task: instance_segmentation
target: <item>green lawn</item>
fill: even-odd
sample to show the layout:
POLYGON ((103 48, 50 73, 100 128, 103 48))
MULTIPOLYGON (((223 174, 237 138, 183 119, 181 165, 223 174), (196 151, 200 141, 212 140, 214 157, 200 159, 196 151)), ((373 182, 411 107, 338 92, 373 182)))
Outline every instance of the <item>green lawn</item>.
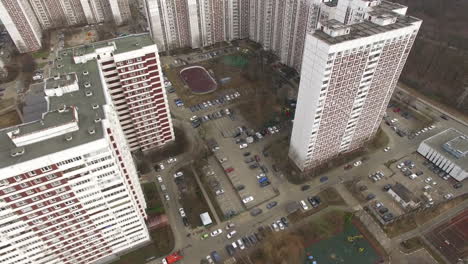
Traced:
POLYGON ((148 215, 153 215, 164 214, 165 210, 159 195, 158 192, 158 186, 154 183, 144 183, 146 184, 142 184, 142 187, 146 202, 147 202, 147 208, 146 210, 148 215))
POLYGON ((45 51, 38 51, 31 54, 32 57, 36 59, 42 58, 44 57, 48 57, 49 55, 49 51, 47 50, 43 50, 45 51))

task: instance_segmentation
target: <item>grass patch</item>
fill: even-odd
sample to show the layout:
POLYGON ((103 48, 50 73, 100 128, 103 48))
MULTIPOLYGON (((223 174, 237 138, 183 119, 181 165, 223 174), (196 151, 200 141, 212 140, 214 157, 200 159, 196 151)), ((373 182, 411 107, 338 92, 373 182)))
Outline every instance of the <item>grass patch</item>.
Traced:
POLYGON ((180 202, 186 213, 189 223, 192 228, 195 228, 203 225, 200 218, 200 214, 205 212, 209 212, 209 213, 214 225, 216 221, 211 213, 211 212, 199 185, 198 184, 192 171, 190 164, 180 169, 184 174, 182 181, 178 183, 178 187, 181 193, 181 198, 180 202))
POLYGON ((35 59, 39 59, 44 57, 48 57, 50 52, 48 51, 50 50, 40 50, 42 51, 38 51, 31 54, 31 56, 35 59))
POLYGON ((309 210, 305 211, 301 210, 298 210, 288 216, 291 222, 296 223, 301 221, 305 218, 312 215, 317 213, 331 205, 346 205, 345 201, 342 198, 337 191, 333 188, 328 188, 321 192, 317 196, 321 197, 321 202, 318 207, 314 208, 309 204, 307 200, 305 200, 309 207, 309 210))
POLYGON ((4 128, 20 124, 21 122, 21 121, 16 111, 14 110, 1 115, 0 116, 0 128, 4 128))
POLYGON ((131 252, 121 256, 119 260, 112 263, 116 264, 128 264, 145 263, 148 258, 154 257, 158 258, 167 255, 171 252, 174 247, 174 239, 172 230, 170 226, 166 226, 150 231, 150 235, 152 240, 151 244, 142 247, 131 252))
POLYGON ((147 202, 147 207, 146 211, 148 215, 155 215, 164 214, 165 210, 159 194, 158 193, 157 186, 155 183, 151 182, 152 183, 148 183, 142 184, 142 187, 146 202, 147 202))
POLYGON ((400 243, 400 246, 403 252, 406 253, 410 253, 415 251, 424 247, 424 241, 418 236, 404 241, 400 243))

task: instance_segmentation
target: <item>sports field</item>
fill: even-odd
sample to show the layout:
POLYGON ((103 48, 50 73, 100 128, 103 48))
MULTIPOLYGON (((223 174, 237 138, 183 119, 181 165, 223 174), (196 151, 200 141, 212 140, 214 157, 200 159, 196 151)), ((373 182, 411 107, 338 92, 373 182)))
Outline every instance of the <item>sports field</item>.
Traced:
POLYGON ((306 250, 306 259, 305 264, 326 264, 349 263, 370 264, 379 263, 382 259, 377 252, 368 241, 353 224, 349 224, 343 231, 328 239, 322 240, 311 245, 306 250))
POLYGON ((180 76, 182 79, 188 86, 193 93, 198 94, 204 94, 212 92, 217 89, 217 83, 204 67, 198 66, 192 66, 185 68, 180 71, 180 76))

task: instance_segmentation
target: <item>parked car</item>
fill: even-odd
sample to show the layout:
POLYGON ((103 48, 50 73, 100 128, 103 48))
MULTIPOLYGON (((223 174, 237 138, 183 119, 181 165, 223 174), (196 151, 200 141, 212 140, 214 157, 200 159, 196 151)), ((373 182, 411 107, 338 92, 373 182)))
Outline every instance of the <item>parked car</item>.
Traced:
POLYGON ((234 231, 229 232, 226 237, 229 239, 231 238, 237 233, 236 230, 232 230, 234 231))
POLYGON ((273 202, 269 202, 266 206, 267 209, 270 209, 274 207, 278 204, 276 201, 271 201, 273 202))
POLYGON ((310 189, 310 185, 302 185, 301 188, 302 191, 305 191, 310 189))
POLYGON ((262 213, 262 210, 259 208, 255 208, 251 210, 250 213, 252 216, 256 216, 262 213))
POLYGON ((280 219, 285 226, 288 227, 289 223, 286 217, 281 217, 281 219, 280 219))
POLYGON ((353 167, 357 167, 361 165, 362 165, 362 161, 356 161, 353 165, 355 166, 353 167))
POLYGON ((243 149, 248 147, 248 144, 244 143, 242 144, 240 144, 239 147, 241 149, 243 149))
POLYGON ((323 182, 321 183, 328 181, 328 177, 326 176, 324 176, 320 178, 320 182, 323 182))
POLYGON ((230 173, 234 171, 234 168, 230 167, 226 168, 225 171, 226 173, 230 173))
POLYGON ((371 200, 375 198, 376 197, 375 194, 371 193, 367 195, 366 198, 367 200, 371 200))
POLYGON ((211 237, 215 237, 219 235, 223 232, 222 229, 219 229, 215 230, 210 233, 211 237))
POLYGON ((156 177, 158 182, 161 183, 163 182, 163 180, 161 176, 159 175, 156 177))
POLYGON ((303 199, 302 201, 301 199, 300 204, 304 211, 308 210, 309 209, 307 205, 303 199))

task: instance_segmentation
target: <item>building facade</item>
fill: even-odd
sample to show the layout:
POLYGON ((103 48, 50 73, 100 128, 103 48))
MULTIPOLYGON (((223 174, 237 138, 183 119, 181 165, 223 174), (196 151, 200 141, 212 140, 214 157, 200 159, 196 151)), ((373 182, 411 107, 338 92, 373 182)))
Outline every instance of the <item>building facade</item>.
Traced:
POLYGON ((420 20, 392 11, 400 5, 384 2, 365 13, 361 22, 348 25, 334 19, 318 22, 319 29, 312 34, 307 34, 302 65, 300 85, 296 112, 290 146, 289 156, 301 170, 313 169, 342 154, 359 149, 374 136, 377 131, 401 72, 421 24, 420 20))
POLYGON ((74 59, 76 63, 82 63, 96 58, 99 64, 99 68, 102 72, 105 83, 114 104, 127 141, 131 151, 140 150, 144 151, 161 147, 165 144, 174 140, 174 132, 170 115, 160 60, 157 47, 147 33, 130 37, 124 37, 112 42, 107 41, 99 42, 84 46, 74 48, 74 59))
MULTIPOLYGON (((110 259, 121 252, 132 248, 150 240, 146 224, 145 202, 132 156, 120 123, 117 107, 108 93, 98 58, 90 59, 76 63, 73 49, 61 50, 60 64, 54 65, 54 77, 46 80, 43 85, 49 107, 40 120, 0 130, 0 262, 7 264, 37 263, 42 264, 64 263, 83 264, 95 263, 105 258, 110 259)), ((119 46, 117 39, 114 45, 119 46)))
POLYGON ((24 53, 39 50, 41 47, 42 32, 41 27, 36 17, 32 8, 27 0, 0 0, 0 15, 2 22, 19 52, 24 53))

